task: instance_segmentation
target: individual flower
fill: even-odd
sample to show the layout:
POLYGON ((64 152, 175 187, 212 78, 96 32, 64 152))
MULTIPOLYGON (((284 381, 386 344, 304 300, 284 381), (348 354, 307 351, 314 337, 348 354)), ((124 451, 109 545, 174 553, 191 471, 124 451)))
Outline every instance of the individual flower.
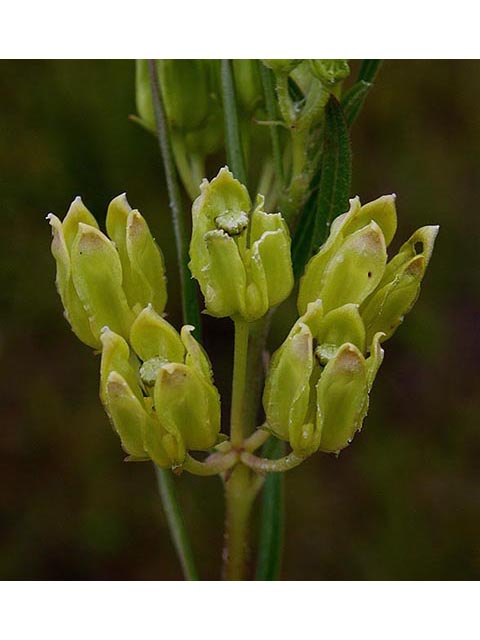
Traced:
POLYGON ((203 181, 200 195, 194 202, 192 211, 193 221, 192 237, 190 247, 190 270, 199 283, 205 299, 207 313, 218 317, 239 316, 248 321, 253 321, 261 317, 272 307, 283 301, 291 292, 293 281, 289 231, 280 213, 270 214, 263 211, 264 197, 259 195, 253 208, 246 188, 235 178, 225 166, 211 182, 203 181))
POLYGON ((96 220, 78 196, 72 203, 63 222, 52 213, 47 216, 52 228, 52 252, 57 264, 56 284, 65 310, 65 315, 74 332, 81 341, 96 349, 101 347, 100 335, 102 327, 107 326, 120 335, 128 337, 131 325, 136 316, 147 304, 151 304, 161 314, 165 307, 167 296, 163 257, 151 234, 146 222, 138 210, 132 210, 124 194, 113 199, 108 207, 106 226, 110 238, 100 231, 96 220))

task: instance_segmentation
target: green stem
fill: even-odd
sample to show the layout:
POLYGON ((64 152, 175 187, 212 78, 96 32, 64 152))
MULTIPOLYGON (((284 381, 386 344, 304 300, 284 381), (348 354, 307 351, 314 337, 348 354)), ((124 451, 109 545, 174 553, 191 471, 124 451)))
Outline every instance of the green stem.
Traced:
POLYGON ((188 269, 188 238, 178 180, 161 92, 157 73, 155 60, 149 60, 148 63, 153 105, 158 139, 163 162, 173 223, 177 253, 178 269, 179 269, 184 323, 195 325, 197 338, 199 337, 201 325, 198 304, 194 282, 190 276, 188 269))
POLYGON ((242 184, 247 185, 247 180, 243 152, 241 141, 235 91, 231 60, 221 60, 221 82, 225 124, 227 160, 230 169, 234 175, 242 184))
POLYGON ((244 434, 245 399, 249 333, 249 323, 239 317, 234 319, 235 332, 234 363, 232 387, 231 422, 231 432, 230 437, 232 446, 238 448, 242 446, 244 434))
POLYGON ((225 485, 226 507, 225 545, 224 556, 224 579, 229 580, 241 580, 245 579, 248 554, 248 527, 252 504, 259 487, 257 483, 252 485, 250 469, 239 463, 233 470, 225 485))
POLYGON ((158 487, 162 500, 164 510, 167 520, 171 537, 178 556, 180 560, 184 576, 188 580, 199 580, 184 520, 177 500, 173 478, 171 472, 154 465, 156 474, 158 487))

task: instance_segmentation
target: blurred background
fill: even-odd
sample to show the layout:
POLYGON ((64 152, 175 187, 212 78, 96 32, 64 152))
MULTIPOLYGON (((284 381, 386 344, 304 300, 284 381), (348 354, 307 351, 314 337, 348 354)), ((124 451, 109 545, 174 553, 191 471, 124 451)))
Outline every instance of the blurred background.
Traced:
MULTIPOLYGON (((126 190, 130 203, 144 214, 165 254, 169 279, 169 319, 179 327, 180 313, 173 236, 156 139, 127 119, 135 110, 133 61, 2 61, 0 67, 0 360, 0 579, 23 580, 181 579, 181 573, 172 547, 150 463, 124 464, 122 451, 98 399, 98 358, 69 331, 54 284, 55 268, 50 252, 50 229, 44 217, 51 210, 62 218, 74 196, 79 195, 102 223, 109 199, 126 190)), ((408 319, 387 344, 385 360, 373 390, 371 408, 363 431, 339 458, 318 454, 286 476, 287 524, 283 580, 459 579, 480 579, 480 217, 478 213, 480 61, 386 61, 353 131, 353 194, 365 201, 396 191, 400 224, 394 249, 420 225, 440 223, 441 230, 420 299, 408 319)), ((203 578, 219 578, 223 522, 222 486, 218 478, 198 479, 185 474, 176 482, 203 578)), ((224 395, 230 391, 230 322, 205 320, 205 330, 218 384, 224 395)), ((285 329, 280 318, 271 341, 278 343, 285 329)))

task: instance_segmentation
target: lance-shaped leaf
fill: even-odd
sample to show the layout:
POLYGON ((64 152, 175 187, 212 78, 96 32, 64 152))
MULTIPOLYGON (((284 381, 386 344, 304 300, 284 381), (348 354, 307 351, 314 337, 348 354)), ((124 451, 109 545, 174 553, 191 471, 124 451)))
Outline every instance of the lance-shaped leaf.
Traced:
POLYGON ((320 447, 321 451, 336 453, 350 444, 356 431, 360 429, 368 393, 367 386, 367 377, 365 361, 361 353, 354 345, 347 343, 338 350, 334 357, 330 359, 321 375, 317 388, 317 421, 322 425, 320 447))
POLYGON ((102 328, 106 326, 127 338, 133 318, 122 287, 122 269, 118 254, 110 240, 96 228, 80 222, 78 232, 71 249, 71 263, 73 283, 90 321, 90 325, 94 336, 99 336, 102 328))
POLYGON ((348 90, 342 98, 341 103, 344 115, 348 126, 351 127, 361 110, 368 94, 374 83, 359 80, 348 90))
POLYGON ((324 149, 322 159, 320 184, 318 198, 318 203, 312 242, 313 250, 317 249, 327 236, 329 227, 334 219, 347 209, 350 192, 351 168, 351 153, 348 129, 343 115, 341 107, 335 97, 331 96, 325 108, 325 120, 324 149))

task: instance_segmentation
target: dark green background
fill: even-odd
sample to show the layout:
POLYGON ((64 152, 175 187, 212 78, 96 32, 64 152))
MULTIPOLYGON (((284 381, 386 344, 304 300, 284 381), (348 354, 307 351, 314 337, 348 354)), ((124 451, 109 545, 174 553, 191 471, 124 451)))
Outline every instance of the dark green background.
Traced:
MULTIPOLYGON (((123 191, 145 215, 163 249, 170 275, 168 312, 177 327, 180 319, 172 232, 155 139, 126 119, 134 110, 134 64, 130 61, 5 61, 0 63, 0 405, 0 579, 178 579, 181 575, 168 534, 150 464, 124 464, 122 452, 98 400, 98 359, 73 336, 65 322, 54 285, 54 263, 50 253, 50 231, 44 216, 51 210, 62 218, 73 196, 79 194, 101 220, 109 199, 123 191)), ((480 63, 475 61, 387 61, 353 131, 353 193, 365 201, 393 191, 398 194, 399 230, 395 247, 419 225, 439 223, 442 227, 420 299, 411 315, 386 347, 386 357, 375 386, 365 429, 338 459, 318 454, 287 476, 287 532, 283 579, 480 579, 480 300, 479 235, 480 63)), ((203 577, 217 579, 222 539, 222 498, 220 481, 185 476, 177 482, 203 577)), ((207 320, 208 344, 221 392, 228 393, 230 369, 230 329, 228 321, 207 320)))

